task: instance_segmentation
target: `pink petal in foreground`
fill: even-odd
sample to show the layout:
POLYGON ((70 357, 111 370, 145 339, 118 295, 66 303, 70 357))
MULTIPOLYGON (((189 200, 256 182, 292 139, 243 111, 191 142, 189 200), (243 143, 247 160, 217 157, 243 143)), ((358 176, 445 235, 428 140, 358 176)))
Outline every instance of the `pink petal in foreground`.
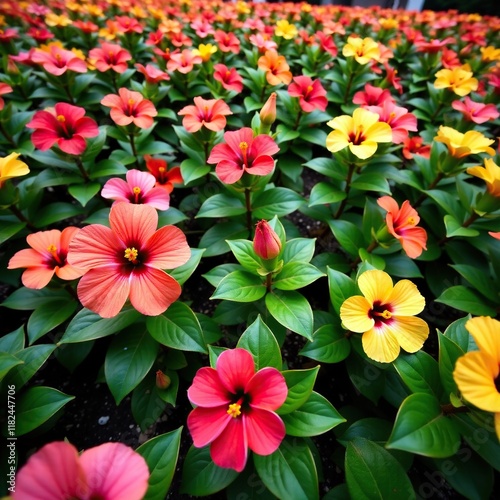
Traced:
POLYGON ((284 376, 276 369, 271 367, 265 367, 257 372, 249 381, 244 390, 250 397, 250 407, 270 410, 277 410, 283 404, 287 397, 288 391, 284 376))
POLYGON ((148 251, 148 265, 160 269, 173 269, 186 263, 189 259, 191 255, 191 251, 187 243, 186 237, 180 229, 174 226, 164 226, 157 230, 149 239, 146 244, 148 251))
MULTIPOLYGON (((154 187, 148 191, 143 198, 143 203, 148 204, 158 210, 167 210, 170 205, 170 197, 166 190, 161 187, 154 187)), ((153 176, 154 183, 156 181, 153 176)))
POLYGON ((247 350, 240 348, 223 351, 220 355, 217 360, 216 368, 222 383, 230 392, 234 394, 244 390, 250 379, 254 376, 255 368, 253 357, 247 350))
POLYGON ((230 421, 234 419, 227 412, 228 407, 225 405, 212 408, 204 408, 198 407, 191 411, 187 419, 187 425, 193 440, 195 447, 203 447, 215 440, 224 430, 230 421))
POLYGON ((280 445, 286 434, 284 423, 278 415, 270 411, 258 409, 252 409, 251 411, 243 415, 244 423, 249 446, 251 450, 260 455, 268 455, 275 452, 280 445))
POLYGON ((188 390, 188 397, 191 403, 197 406, 210 407, 229 405, 230 401, 229 395, 227 390, 221 383, 216 370, 210 367, 203 367, 197 371, 192 384, 188 390))
POLYGON ((80 458, 80 462, 86 474, 91 496, 114 500, 142 500, 148 488, 149 470, 144 458, 129 447, 120 443, 107 443, 84 451, 80 458))
POLYGON ((112 178, 107 181, 103 187, 101 191, 101 195, 103 198, 116 200, 117 201, 129 202, 130 188, 128 183, 122 179, 118 178, 112 178))
POLYGON ((215 464, 223 468, 229 468, 241 472, 245 467, 248 455, 248 448, 245 431, 242 418, 237 418, 229 417, 230 419, 223 433, 210 445, 210 455, 215 464))
POLYGON ((232 161, 223 160, 218 163, 215 170, 216 174, 223 183, 228 184, 232 184, 240 180, 244 173, 244 169, 232 161))
POLYGON ((155 233, 158 223, 158 216, 157 212, 153 207, 146 205, 139 205, 124 203, 116 203, 111 209, 109 219, 111 228, 117 236, 127 245, 136 246, 137 250, 141 249, 149 238, 155 233))
POLYGON ((69 139, 59 138, 57 142, 59 147, 63 152, 74 155, 80 155, 85 151, 86 147, 86 142, 84 138, 78 135, 75 135, 69 139))
POLYGON ((43 288, 48 285, 54 274, 54 269, 47 267, 37 266, 39 267, 31 267, 25 270, 22 275, 21 279, 24 286, 28 288, 35 289, 39 289, 43 288))
POLYGON ((275 164, 273 158, 269 156, 258 156, 252 163, 252 165, 250 168, 246 168, 246 170, 249 174, 256 175, 264 176, 269 174, 273 172, 275 164))

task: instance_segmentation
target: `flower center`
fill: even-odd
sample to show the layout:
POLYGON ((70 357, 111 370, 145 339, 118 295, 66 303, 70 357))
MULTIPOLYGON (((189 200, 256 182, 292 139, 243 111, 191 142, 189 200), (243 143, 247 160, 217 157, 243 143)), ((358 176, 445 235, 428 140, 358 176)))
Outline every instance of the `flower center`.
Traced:
POLYGON ((415 225, 416 223, 415 218, 413 217, 409 217, 407 220, 407 225, 415 225))
POLYGON ((61 115, 58 115, 57 117, 57 121, 62 123, 66 121, 66 120, 65 116, 61 115))
POLYGON ((313 90, 313 86, 311 85, 309 85, 306 89, 306 96, 310 94, 313 90))
POLYGON ((62 265, 64 264, 58 253, 57 247, 54 245, 49 245, 47 248, 48 251, 52 256, 58 265, 62 265))
POLYGON ((373 304, 372 309, 368 313, 369 317, 375 320, 375 327, 379 327, 383 324, 387 324, 392 322, 392 309, 390 305, 386 304, 382 304, 376 300, 373 304))
POLYGON ((128 260, 133 264, 138 264, 138 259, 137 261, 138 255, 138 251, 137 249, 133 247, 129 247, 128 249, 127 247, 124 253, 124 257, 128 260))
POLYGON ((355 145, 359 145, 365 140, 364 133, 364 128, 362 124, 361 124, 357 127, 356 131, 351 133, 349 138, 351 142, 355 145))
POLYGON ((500 374, 494 379, 494 383, 496 388, 499 393, 500 393, 500 374))
POLYGON ((141 188, 137 186, 134 186, 132 190, 134 197, 134 201, 137 205, 139 202, 140 195, 141 191, 141 188))
POLYGON ((229 405, 227 412, 231 417, 236 418, 241 415, 241 405, 237 403, 233 403, 229 405))

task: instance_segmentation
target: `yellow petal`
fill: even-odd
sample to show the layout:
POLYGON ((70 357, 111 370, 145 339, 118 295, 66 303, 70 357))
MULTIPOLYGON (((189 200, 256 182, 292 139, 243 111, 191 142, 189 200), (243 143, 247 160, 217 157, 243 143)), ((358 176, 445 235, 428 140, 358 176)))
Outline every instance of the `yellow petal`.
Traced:
POLYGON ((352 153, 359 158, 364 160, 371 157, 376 151, 378 147, 378 143, 371 141, 365 141, 360 145, 355 145, 349 142, 349 148, 352 153))
POLYGON ((358 285, 362 293, 371 305, 377 301, 381 304, 387 304, 393 288, 393 283, 391 277, 385 272, 378 270, 368 270, 361 274, 358 279, 358 285))
POLYGON ((416 285, 409 280, 404 279, 396 283, 389 298, 389 302, 392 307, 392 311, 393 315, 404 316, 412 316, 421 312, 425 306, 425 299, 418 290, 416 285))
MULTIPOLYGON (((379 122, 379 115, 364 108, 356 108, 353 113, 353 125, 356 130, 358 130, 360 126, 366 131, 373 126, 379 122)), ((390 125, 384 124, 388 126, 390 130, 390 125)))
POLYGON ((495 429, 497 436, 497 437, 500 441, 500 413, 495 413, 494 418, 495 429))
POLYGON ((369 128, 366 132, 366 136, 369 141, 374 141, 378 143, 385 143, 392 142, 392 130, 390 125, 384 122, 377 122, 369 128))
POLYGON ((391 331, 384 327, 378 328, 374 328, 364 333, 362 337, 362 345, 365 352, 369 358, 375 360, 373 361, 388 363, 394 361, 400 353, 400 347, 397 338, 391 331))
POLYGON ((328 126, 343 133, 347 138, 353 129, 353 120, 351 116, 347 115, 341 115, 327 122, 328 126))
POLYGON ((476 317, 467 321, 466 328, 471 334, 480 350, 481 351, 488 354, 500 365, 500 321, 494 319, 490 317, 476 317))
POLYGON ((327 137, 326 142, 326 146, 329 151, 333 152, 337 152, 343 149, 349 145, 348 137, 344 135, 344 133, 338 130, 333 130, 327 137))
POLYGON ((426 322, 420 318, 409 316, 407 317, 394 317, 394 322, 386 326, 393 332, 402 348, 407 352, 414 353, 421 349, 429 334, 429 328, 426 322))
POLYGON ((371 308, 371 304, 362 296, 354 296, 345 300, 340 309, 340 317, 345 327, 351 331, 359 333, 363 333, 373 328, 375 322, 368 314, 371 308))

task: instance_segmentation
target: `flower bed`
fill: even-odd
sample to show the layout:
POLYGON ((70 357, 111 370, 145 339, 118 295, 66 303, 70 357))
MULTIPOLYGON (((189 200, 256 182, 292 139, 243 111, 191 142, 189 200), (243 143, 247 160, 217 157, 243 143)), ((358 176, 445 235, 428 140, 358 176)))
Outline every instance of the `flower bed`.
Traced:
POLYGON ((8 451, 5 493, 24 500, 44 491, 44 498, 149 498, 216 495, 293 499, 336 498, 427 498, 434 495, 489 498, 500 466, 500 259, 500 169, 498 162, 500 71, 499 18, 476 15, 285 3, 277 4, 155 0, 145 3, 111 1, 47 3, 2 4, 0 46, 5 58, 0 80, 0 221, 2 303, 1 372, 8 451), (88 422, 78 420, 89 400, 109 413, 120 415, 130 432, 82 433, 88 422))

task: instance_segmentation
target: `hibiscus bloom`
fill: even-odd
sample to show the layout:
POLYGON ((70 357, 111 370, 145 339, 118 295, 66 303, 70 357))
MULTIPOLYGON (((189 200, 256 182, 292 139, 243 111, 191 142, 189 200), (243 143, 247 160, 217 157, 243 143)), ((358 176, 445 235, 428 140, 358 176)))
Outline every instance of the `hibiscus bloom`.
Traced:
MULTIPOLYGON (((167 63, 167 69, 170 71, 177 71, 180 73, 185 74, 190 73, 193 69, 195 64, 200 64, 203 62, 202 58, 193 51, 189 49, 185 49, 181 52, 173 52, 171 53, 167 63)), ((163 59, 165 57, 162 55, 163 59)))
POLYGON ((496 434, 500 440, 500 392, 498 386, 498 379, 500 372, 500 322, 490 317, 477 317, 468 320, 465 325, 479 349, 468 352, 457 360, 453 374, 454 379, 463 397, 470 403, 482 410, 494 413, 494 419, 496 434))
POLYGON ((225 116, 233 114, 228 105, 222 99, 212 99, 206 100, 200 96, 194 97, 194 105, 188 105, 181 109, 178 114, 184 117, 182 122, 187 131, 193 133, 198 131, 203 127, 216 132, 224 129, 226 125, 226 120, 225 116))
POLYGON ((484 167, 480 166, 475 166, 467 168, 467 173, 474 176, 479 178, 485 181, 487 190, 493 197, 500 198, 500 167, 496 164, 492 158, 484 158, 484 167))
POLYGON ((354 155, 363 160, 369 158, 374 155, 378 147, 378 143, 383 143, 392 142, 392 128, 386 123, 379 121, 379 115, 362 108, 357 108, 354 112, 352 116, 346 115, 339 116, 329 121, 327 125, 334 129, 327 137, 326 142, 326 146, 328 150, 334 153, 339 151, 347 147, 354 155))
POLYGON ((138 204, 147 204, 159 210, 167 210, 169 207, 170 196, 163 188, 155 187, 156 181, 155 177, 150 173, 132 169, 127 172, 126 177, 126 181, 119 178, 113 178, 108 180, 103 187, 101 194, 104 198, 115 200, 115 203, 120 202, 124 202, 138 204))
POLYGON ((420 218, 416 210, 412 208, 408 200, 404 201, 400 209, 395 200, 389 196, 383 196, 377 200, 378 205, 387 211, 386 218, 386 222, 389 233, 401 243, 403 249, 410 258, 416 258, 421 255, 422 251, 426 249, 427 233, 422 227, 416 227, 419 222, 420 218))
POLYGON ((145 66, 139 63, 138 62, 135 66, 137 70, 145 76, 146 82, 152 84, 156 84, 162 81, 170 80, 170 76, 168 74, 152 64, 148 64, 145 66))
POLYGON ((279 54, 274 50, 267 50, 264 56, 261 56, 258 61, 258 68, 264 71, 266 75, 266 79, 269 85, 275 86, 282 83, 288 85, 292 79, 292 74, 289 70, 290 68, 284 56, 279 54))
POLYGON ((287 40, 290 40, 296 37, 298 33, 298 31, 295 25, 290 23, 285 19, 281 19, 276 22, 276 26, 274 32, 277 37, 281 37, 287 40))
POLYGON ((496 120, 500 115, 495 104, 485 104, 472 101, 469 96, 466 96, 463 102, 458 100, 453 101, 451 105, 456 110, 462 113, 467 121, 473 122, 477 124, 481 124, 491 120, 496 120))
POLYGON ((214 38, 217 43, 220 50, 226 53, 231 52, 235 54, 238 54, 240 50, 240 42, 234 33, 230 32, 225 32, 221 30, 217 30, 214 35, 214 38))
POLYGON ((12 496, 13 500, 65 500, 69 498, 105 498, 109 500, 139 500, 143 498, 148 488, 149 470, 146 462, 143 457, 129 447, 121 443, 107 443, 85 450, 79 455, 78 450, 70 443, 62 441, 47 444, 33 454, 17 474, 16 487, 12 496))
POLYGON ((492 156, 495 156, 495 150, 489 146, 494 143, 494 140, 489 139, 479 132, 474 130, 469 130, 464 134, 450 127, 444 126, 441 125, 438 130, 438 135, 434 137, 434 141, 443 143, 447 145, 450 155, 457 159, 460 159, 472 154, 486 153, 492 156))
POLYGON ((38 64, 41 64, 45 71, 53 75, 58 76, 64 74, 67 70, 79 73, 87 73, 87 65, 85 61, 80 58, 72 51, 66 50, 55 44, 51 44, 46 50, 40 49, 35 49, 31 55, 31 61, 38 64))
POLYGON ((243 88, 243 80, 241 76, 234 67, 230 69, 225 65, 223 64, 214 64, 214 79, 220 82, 224 89, 232 91, 241 92, 243 88))
POLYGON ((426 158, 430 157, 431 146, 423 144, 423 138, 418 136, 415 137, 407 137, 403 142, 403 148, 402 153, 405 159, 411 160, 414 154, 417 154, 426 158))
POLYGON ((146 162, 146 166, 150 173, 155 177, 156 182, 155 186, 163 189, 168 193, 172 192, 176 184, 182 184, 183 180, 180 168, 177 166, 169 169, 166 161, 162 159, 154 159, 149 155, 145 155, 144 158, 146 162))
POLYGON ((144 315, 153 316, 161 314, 180 296, 181 288, 177 281, 166 273, 163 269, 173 269, 187 262, 190 257, 190 250, 185 237, 181 230, 173 226, 165 226, 157 230, 158 213, 151 205, 139 205, 121 202, 111 207, 109 219, 110 227, 98 224, 92 224, 83 228, 72 240, 68 255, 68 263, 88 270, 80 281, 77 288, 78 296, 84 306, 103 317, 108 318, 116 316, 120 312, 128 297, 134 308, 144 315))
POLYGON ((293 97, 298 97, 300 106, 303 111, 308 113, 318 109, 324 112, 328 104, 328 101, 326 97, 327 92, 323 87, 319 79, 313 80, 307 76, 298 76, 293 78, 293 83, 290 84, 288 88, 288 93, 293 97))
POLYGON ((456 94, 463 97, 467 95, 471 92, 477 90, 479 84, 478 80, 474 77, 469 65, 466 64, 459 67, 455 67, 450 69, 444 68, 436 73, 436 79, 433 86, 437 89, 449 88, 456 94))
POLYGON ((110 42, 102 42, 100 47, 89 50, 89 61, 99 72, 105 72, 109 70, 113 70, 117 73, 124 73, 128 68, 127 61, 131 60, 132 56, 129 51, 121 47, 121 45, 109 43, 110 42))
POLYGON ((1 96, 5 94, 7 94, 13 92, 13 88, 9 85, 2 82, 0 82, 0 109, 1 111, 4 107, 4 100, 1 96))
POLYGON ((126 126, 133 123, 138 127, 146 129, 153 125, 153 119, 157 114, 157 110, 151 101, 144 98, 140 92, 132 91, 125 88, 119 88, 118 95, 114 94, 108 94, 101 100, 101 104, 111 108, 110 115, 113 121, 120 126, 126 126))
POLYGON ((380 49, 377 43, 371 37, 362 38, 355 36, 349 36, 347 42, 344 46, 342 51, 343 57, 353 57, 360 65, 364 65, 374 60, 378 60, 380 56, 380 49))
POLYGON ((196 448, 210 444, 210 455, 215 464, 220 467, 233 469, 240 472, 245 468, 248 456, 248 448, 258 455, 269 455, 277 450, 285 436, 285 427, 283 421, 275 412, 286 400, 288 390, 283 376, 276 368, 266 367, 255 372, 255 365, 251 354, 242 348, 223 351, 217 359, 216 368, 206 367, 199 369, 188 392, 188 398, 196 408, 188 415, 187 424, 196 448))
POLYGON ((264 176, 270 174, 274 168, 274 160, 271 156, 279 151, 279 148, 275 142, 270 136, 262 134, 255 137, 251 128, 243 128, 237 131, 229 131, 224 134, 225 144, 218 144, 213 148, 206 163, 212 164, 216 163, 216 173, 220 180, 227 184, 232 184, 240 180, 245 172, 252 175, 264 176))
POLYGON ((26 127, 35 129, 31 138, 34 146, 43 151, 49 149, 56 143, 63 152, 74 155, 80 155, 86 150, 86 142, 85 138, 95 137, 99 135, 99 130, 96 122, 91 117, 85 117, 85 108, 61 102, 56 104, 53 108, 49 108, 36 112, 30 122, 26 124, 26 127))
POLYGON ((84 270, 71 265, 67 261, 67 255, 70 243, 73 237, 78 233, 79 229, 75 227, 67 227, 62 232, 55 229, 33 233, 27 236, 27 242, 31 248, 18 251, 10 260, 8 265, 8 269, 26 268, 22 275, 21 281, 25 287, 35 289, 40 289, 46 286, 55 274, 61 279, 66 280, 72 280, 78 278, 84 274, 84 270))
POLYGON ((0 190, 7 179, 23 176, 26 175, 30 172, 28 165, 17 158, 21 155, 14 152, 3 158, 0 158, 0 190))
POLYGON ((395 144, 401 144, 408 136, 410 131, 417 132, 417 118, 405 108, 396 105, 394 101, 387 99, 379 106, 367 106, 366 109, 379 115, 379 121, 389 124, 392 130, 392 142, 395 144))
POLYGON ((425 304, 425 300, 418 290, 415 284, 408 280, 401 280, 394 286, 390 276, 385 272, 378 270, 369 270, 359 275, 358 286, 363 295, 353 296, 345 300, 340 309, 340 316, 344 325, 348 330, 362 334, 362 347, 369 358, 379 362, 389 363, 395 360, 399 354, 401 348, 408 352, 413 353, 421 349, 429 334, 429 327, 425 321, 413 316, 423 311, 425 304))
POLYGON ((395 101, 391 94, 389 90, 374 86, 368 83, 367 83, 363 91, 359 91, 354 94, 353 99, 353 103, 364 107, 369 106, 381 106, 386 100, 395 101))
POLYGON ((256 33, 249 36, 249 40, 253 45, 257 47, 260 53, 264 53, 270 50, 274 50, 278 47, 276 42, 269 37, 264 35, 261 33, 256 33))

